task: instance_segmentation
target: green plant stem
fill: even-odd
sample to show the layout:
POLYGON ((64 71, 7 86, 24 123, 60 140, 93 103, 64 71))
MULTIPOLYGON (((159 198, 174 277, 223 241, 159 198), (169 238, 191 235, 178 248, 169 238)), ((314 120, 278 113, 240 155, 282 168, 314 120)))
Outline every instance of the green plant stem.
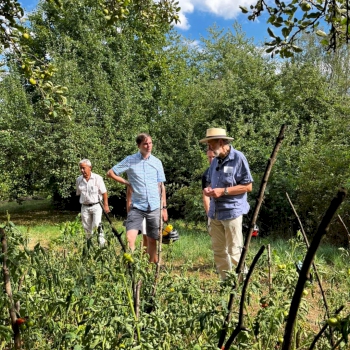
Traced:
POLYGON ((131 308, 134 319, 136 323, 136 328, 138 339, 139 343, 141 339, 140 330, 138 323, 138 319, 134 308, 132 295, 131 295, 129 290, 128 287, 125 276, 123 275, 121 275, 123 279, 125 288, 127 292, 130 308, 131 308))

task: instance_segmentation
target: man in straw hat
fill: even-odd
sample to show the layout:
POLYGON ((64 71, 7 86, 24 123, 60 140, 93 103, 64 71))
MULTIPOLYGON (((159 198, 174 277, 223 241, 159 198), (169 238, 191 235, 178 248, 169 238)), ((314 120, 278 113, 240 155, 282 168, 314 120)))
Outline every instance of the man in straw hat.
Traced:
POLYGON ((232 265, 237 265, 241 255, 241 249, 243 246, 242 223, 243 215, 248 213, 250 207, 247 200, 247 192, 251 192, 253 179, 250 172, 249 165, 245 156, 230 145, 233 138, 226 135, 226 130, 221 128, 209 128, 206 133, 206 137, 199 142, 203 143, 207 143, 209 149, 213 151, 215 157, 212 162, 209 171, 208 178, 211 184, 203 190, 204 195, 210 198, 210 206, 208 215, 210 222, 208 230, 211 237, 215 263, 218 271, 223 281, 226 277, 226 271, 232 271, 232 265))

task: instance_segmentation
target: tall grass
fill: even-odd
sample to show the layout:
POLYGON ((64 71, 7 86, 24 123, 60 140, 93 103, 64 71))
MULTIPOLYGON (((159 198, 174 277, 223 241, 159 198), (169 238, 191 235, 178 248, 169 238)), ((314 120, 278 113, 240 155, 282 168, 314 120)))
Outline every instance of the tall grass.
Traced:
MULTIPOLYGON (((27 234, 30 242, 29 246, 32 246, 39 242, 44 246, 49 246, 50 242, 59 240, 62 235, 63 230, 62 225, 66 222, 76 221, 79 212, 69 211, 55 210, 48 199, 42 200, 31 200, 25 201, 21 204, 14 202, 0 202, 0 222, 5 222, 9 218, 19 229, 23 234, 27 234)), ((205 223, 196 225, 180 220, 171 223, 179 233, 180 239, 169 245, 163 245, 162 250, 162 256, 165 261, 175 261, 179 266, 185 264, 192 270, 211 274, 215 272, 210 236, 208 235, 205 223)), ((270 236, 262 238, 258 237, 252 239, 247 260, 251 261, 255 254, 262 245, 270 244, 272 253, 272 261, 276 256, 279 259, 284 256, 291 255, 290 248, 290 244, 282 237, 273 237, 270 236)), ((316 261, 330 267, 343 268, 343 263, 342 255, 347 251, 342 251, 330 244, 324 243, 320 247, 317 253, 316 261)), ((298 248, 297 254, 293 256, 295 260, 303 260, 305 251, 306 250, 298 248)), ((120 220, 114 220, 114 223, 118 230, 125 232, 125 228, 120 220)), ((104 219, 104 225, 107 231, 110 230, 108 222, 104 219)), ((141 235, 139 235, 137 244, 141 246, 141 235)), ((281 262, 275 261, 276 264, 281 262)), ((125 233, 123 237, 125 240, 125 233)))

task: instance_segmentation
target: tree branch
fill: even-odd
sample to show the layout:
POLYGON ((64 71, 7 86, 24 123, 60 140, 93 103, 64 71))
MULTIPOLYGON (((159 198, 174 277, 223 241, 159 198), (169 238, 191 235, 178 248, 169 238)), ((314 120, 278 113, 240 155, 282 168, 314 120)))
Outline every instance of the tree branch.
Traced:
POLYGON ((247 287, 251 276, 258 261, 265 249, 265 246, 262 246, 254 258, 252 263, 245 280, 244 283, 241 296, 239 314, 239 320, 237 325, 231 336, 230 336, 223 349, 229 349, 231 345, 234 340, 242 330, 245 330, 245 327, 243 326, 244 310, 244 305, 247 287))
POLYGON ((332 201, 321 222, 309 248, 305 257, 299 276, 295 291, 292 300, 287 321, 282 348, 282 350, 291 350, 292 337, 294 329, 295 323, 296 318, 300 304, 301 299, 303 290, 306 282, 308 280, 309 272, 313 260, 322 238, 329 230, 329 226, 334 215, 337 210, 343 201, 346 195, 345 189, 340 189, 337 194, 337 195, 332 201))

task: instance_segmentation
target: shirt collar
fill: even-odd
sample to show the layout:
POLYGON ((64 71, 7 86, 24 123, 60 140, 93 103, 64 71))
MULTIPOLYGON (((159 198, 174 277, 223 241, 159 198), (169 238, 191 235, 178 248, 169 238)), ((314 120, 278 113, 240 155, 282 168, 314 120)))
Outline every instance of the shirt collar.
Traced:
POLYGON ((140 159, 145 160, 147 160, 151 158, 152 154, 150 154, 148 158, 143 158, 143 157, 140 151, 137 152, 139 153, 137 153, 140 159))

